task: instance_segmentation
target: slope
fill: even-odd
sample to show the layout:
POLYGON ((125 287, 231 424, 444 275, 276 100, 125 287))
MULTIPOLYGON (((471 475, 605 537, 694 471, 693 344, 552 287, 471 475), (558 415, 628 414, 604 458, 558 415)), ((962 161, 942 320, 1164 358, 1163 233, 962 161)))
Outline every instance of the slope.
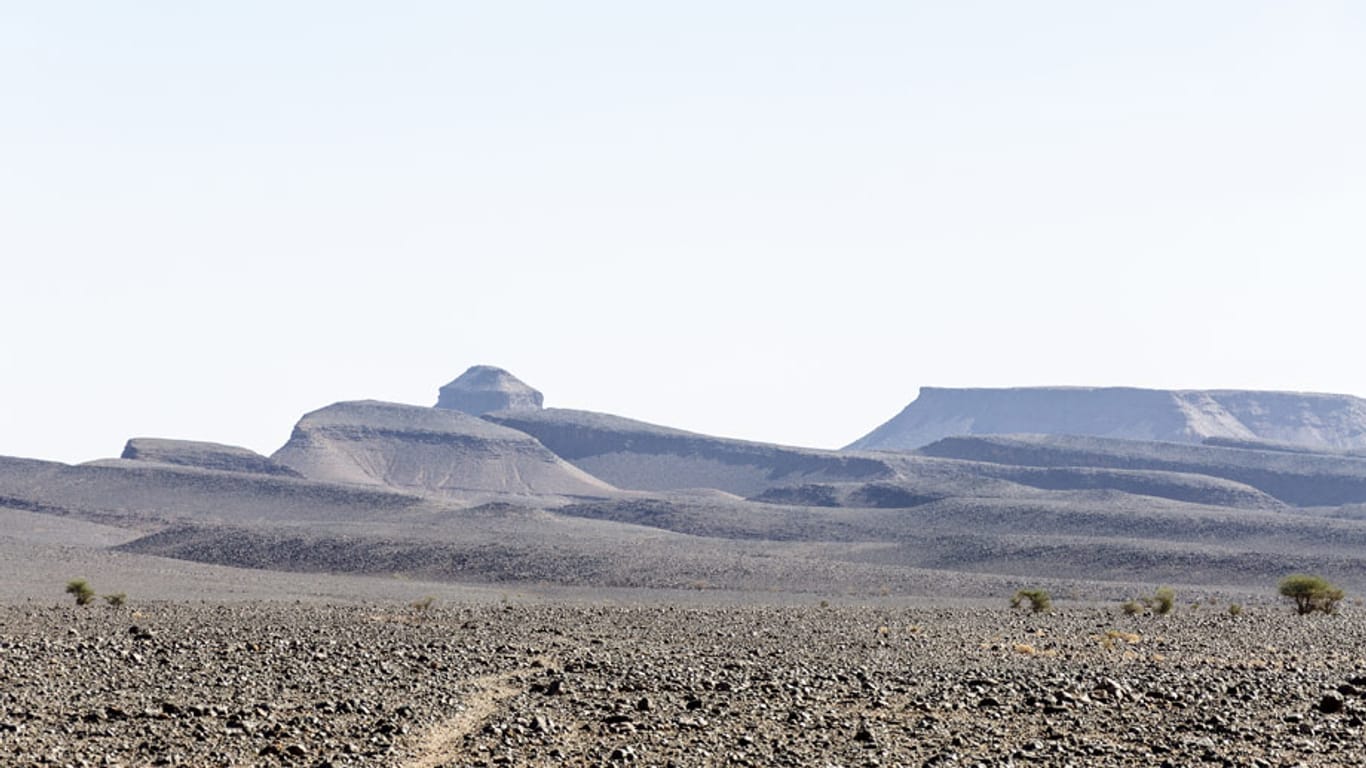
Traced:
POLYGON ((503 411, 485 415, 485 419, 532 436, 556 454, 580 468, 621 488, 652 491, 691 488, 710 488, 745 496, 756 494, 775 485, 809 482, 891 479, 897 476, 895 460, 713 437, 600 413, 562 409, 546 409, 534 411, 503 411))
POLYGON ((614 488, 559 458, 527 434, 494 424, 458 411, 370 401, 338 403, 305 415, 297 424, 289 441, 271 458, 308 478, 328 482, 377 486, 453 498, 474 499, 484 495, 604 495, 613 493, 614 488))

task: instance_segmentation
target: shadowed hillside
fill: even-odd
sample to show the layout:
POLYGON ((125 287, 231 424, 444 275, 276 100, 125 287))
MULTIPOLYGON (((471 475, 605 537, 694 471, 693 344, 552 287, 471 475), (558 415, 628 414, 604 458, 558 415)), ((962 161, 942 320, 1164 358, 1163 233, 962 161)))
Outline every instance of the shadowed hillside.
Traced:
POLYGON ((652 491, 691 488, 711 488, 741 495, 753 495, 775 485, 805 482, 890 479, 896 476, 895 462, 881 458, 712 437, 605 414, 563 409, 549 409, 534 411, 507 411, 488 414, 483 418, 533 436, 554 453, 586 471, 621 488, 652 491))
POLYGON ((919 450, 922 455, 1033 467, 1091 467, 1154 470, 1205 475, 1230 480, 1256 488, 1284 502, 1299 506, 1330 506, 1366 502, 1366 459, 1342 455, 1256 450, 1211 446, 1064 436, 1016 435, 1004 436, 946 438, 919 450))

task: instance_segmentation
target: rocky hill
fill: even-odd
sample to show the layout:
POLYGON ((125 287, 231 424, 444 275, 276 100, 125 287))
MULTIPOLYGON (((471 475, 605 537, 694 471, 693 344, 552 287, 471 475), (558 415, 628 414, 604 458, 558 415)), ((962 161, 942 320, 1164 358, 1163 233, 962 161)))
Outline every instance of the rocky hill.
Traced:
POLYGON ((480 493, 524 495, 609 495, 614 488, 559 458, 527 434, 453 410, 368 401, 338 403, 305 415, 297 424, 288 442, 271 458, 312 480, 386 487, 397 490, 462 498, 476 498, 480 493))
POLYGON ((1366 400, 1346 395, 1228 390, 1156 390, 1132 388, 1053 388, 958 389, 926 387, 901 413, 847 447, 858 450, 912 450, 949 436, 1023 433, 1079 435, 1153 441, 1196 443, 1208 438, 1274 442, 1317 449, 1346 450, 1366 448, 1366 400))
POLYGON ((133 438, 127 441, 121 457, 123 459, 246 473, 298 476, 296 472, 246 448, 206 442, 149 438, 133 438))
POLYGON ((455 410, 475 415, 501 410, 540 409, 543 403, 542 393, 529 386, 504 369, 483 365, 478 365, 470 368, 454 380, 440 388, 437 408, 455 410))

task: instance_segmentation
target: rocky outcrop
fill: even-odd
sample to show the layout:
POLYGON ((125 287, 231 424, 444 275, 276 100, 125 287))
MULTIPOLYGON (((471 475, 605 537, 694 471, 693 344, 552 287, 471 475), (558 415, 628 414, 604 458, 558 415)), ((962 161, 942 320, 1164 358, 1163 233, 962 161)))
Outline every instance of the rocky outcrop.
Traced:
POLYGON ((1249 441, 1267 441, 1320 449, 1348 450, 1366 448, 1366 400, 1346 395, 1225 390, 1154 390, 1131 388, 1060 388, 952 389, 926 387, 901 413, 848 447, 861 450, 912 450, 955 435, 1020 434, 1079 435, 1137 440, 1197 443, 1209 438, 1249 441))
POLYGON ((491 366, 478 365, 470 368, 461 375, 440 389, 436 408, 460 411, 477 416, 494 411, 509 410, 540 409, 543 403, 543 394, 529 386, 504 369, 491 366))
POLYGON ((407 491, 466 499, 480 493, 522 495, 604 495, 615 489, 559 458, 530 436, 457 411, 370 401, 338 403, 305 415, 297 424, 288 443, 271 457, 307 478, 320 481, 382 486, 407 491))
POLYGON ((185 466, 224 471, 259 474, 297 476, 295 471, 246 448, 205 442, 150 438, 133 438, 128 440, 121 456, 122 459, 185 466))

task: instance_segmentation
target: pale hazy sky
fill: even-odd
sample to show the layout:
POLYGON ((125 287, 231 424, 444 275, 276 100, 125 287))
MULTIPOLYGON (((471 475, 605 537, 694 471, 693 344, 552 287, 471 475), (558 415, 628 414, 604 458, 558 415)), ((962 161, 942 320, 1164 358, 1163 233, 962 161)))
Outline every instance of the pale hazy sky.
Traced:
POLYGON ((165 2, 0 2, 0 454, 75 461, 117 455, 130 435, 204 439, 273 452, 302 413, 347 398, 434 404, 438 387, 476 362, 503 366, 546 393, 547 405, 600 410, 702 432, 832 448, 859 437, 912 401, 920 386, 1099 385, 1298 389, 1366 394, 1362 338, 1366 261, 1366 4, 1350 2, 685 2, 165 2))

